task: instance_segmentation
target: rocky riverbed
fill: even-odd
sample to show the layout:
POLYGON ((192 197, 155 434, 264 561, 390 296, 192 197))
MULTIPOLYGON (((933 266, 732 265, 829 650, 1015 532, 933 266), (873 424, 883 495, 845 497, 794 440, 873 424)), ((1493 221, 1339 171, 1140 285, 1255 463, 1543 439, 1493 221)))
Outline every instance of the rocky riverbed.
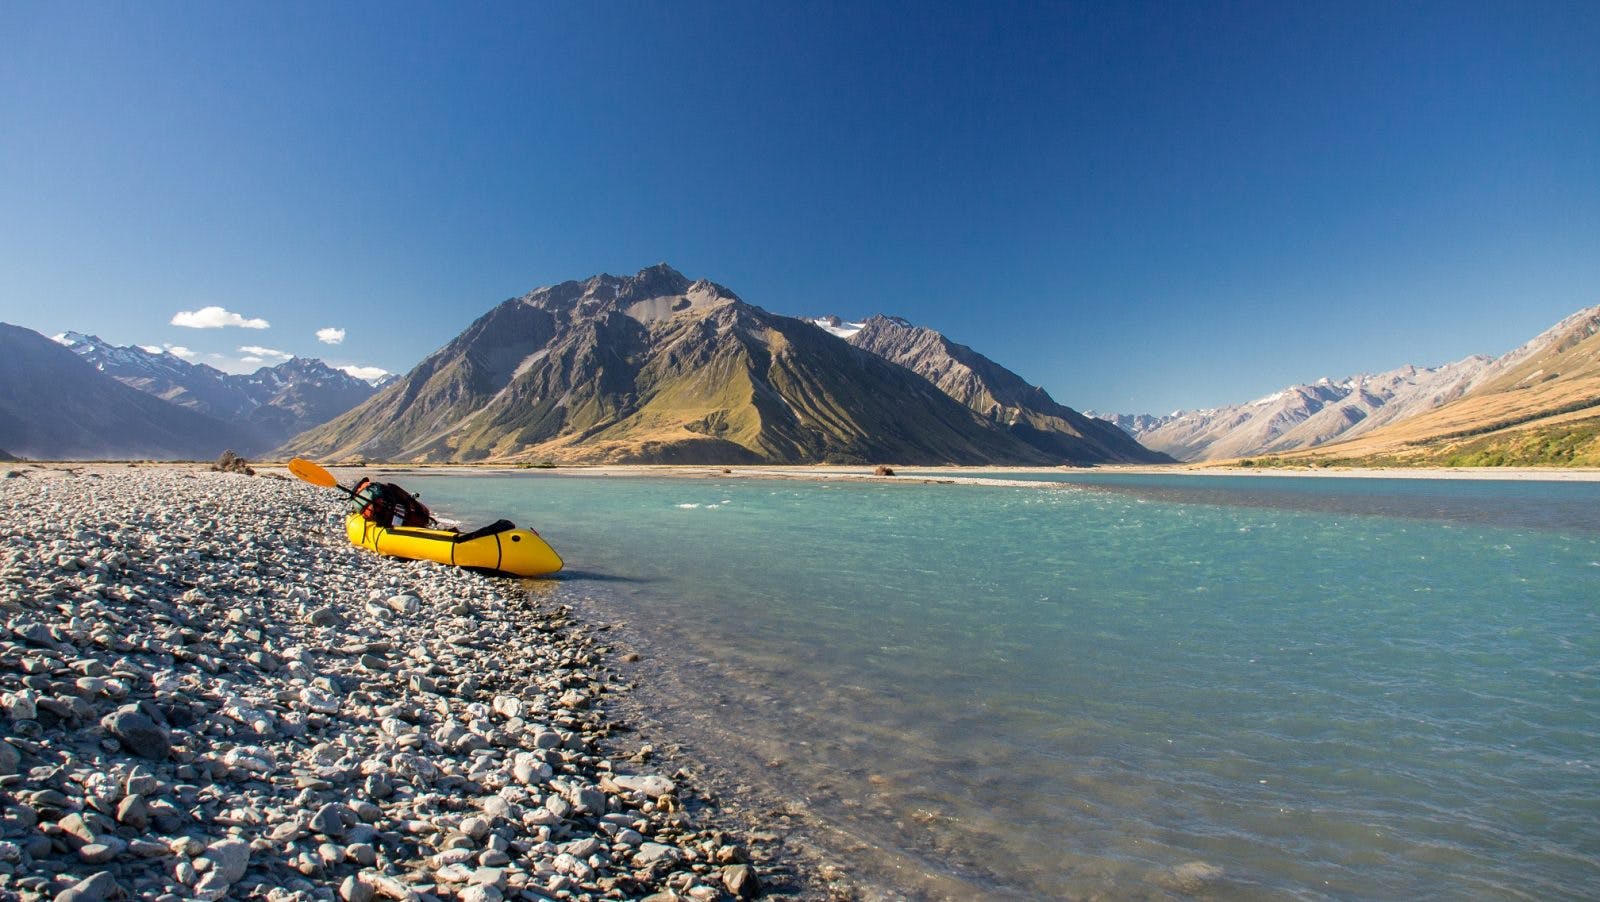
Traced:
POLYGON ((628 689, 609 665, 605 631, 513 581, 373 556, 344 542, 338 493, 283 479, 184 468, 102 466, 10 469, 0 489, 0 899, 462 899, 725 899, 754 897, 777 870, 762 838, 712 829, 706 792, 608 711, 607 702, 628 689))

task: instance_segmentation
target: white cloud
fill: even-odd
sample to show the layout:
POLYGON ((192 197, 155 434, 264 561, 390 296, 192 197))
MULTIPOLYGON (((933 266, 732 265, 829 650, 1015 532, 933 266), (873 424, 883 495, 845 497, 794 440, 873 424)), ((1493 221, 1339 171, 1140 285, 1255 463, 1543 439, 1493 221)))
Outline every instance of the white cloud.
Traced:
POLYGON ((197 353, 186 347, 169 344, 161 345, 144 345, 138 347, 148 353, 156 355, 167 353, 182 359, 189 360, 199 355, 197 353))
POLYGON ((273 359, 281 362, 291 359, 296 355, 275 349, 258 346, 242 346, 237 349, 248 356, 241 359, 246 363, 256 363, 268 359, 273 359))
POLYGON ((255 329, 268 329, 270 324, 263 318, 247 318, 218 306, 208 306, 196 311, 181 311, 175 314, 170 322, 171 325, 201 329, 230 327, 228 326, 255 329))
POLYGON ((342 328, 330 327, 317 330, 316 336, 319 341, 330 345, 336 345, 340 344, 344 341, 346 334, 346 330, 342 328))
POLYGON ((369 382, 375 382, 385 376, 389 375, 389 372, 381 368, 372 366, 344 365, 336 368, 355 378, 369 382))

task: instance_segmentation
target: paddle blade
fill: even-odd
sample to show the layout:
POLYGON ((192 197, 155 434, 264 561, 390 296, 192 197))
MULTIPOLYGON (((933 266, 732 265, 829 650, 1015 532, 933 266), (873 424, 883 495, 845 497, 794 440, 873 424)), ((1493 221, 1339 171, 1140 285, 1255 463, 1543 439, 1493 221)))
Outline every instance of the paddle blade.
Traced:
POLYGON ((288 465, 289 471, 297 477, 309 483, 323 487, 334 488, 339 487, 336 479, 331 473, 316 463, 300 458, 293 458, 288 465))

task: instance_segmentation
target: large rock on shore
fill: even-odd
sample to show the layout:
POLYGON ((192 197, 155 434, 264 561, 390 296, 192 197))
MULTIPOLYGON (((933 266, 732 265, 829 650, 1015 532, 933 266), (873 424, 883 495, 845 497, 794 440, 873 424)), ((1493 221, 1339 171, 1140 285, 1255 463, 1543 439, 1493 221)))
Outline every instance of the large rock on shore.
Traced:
POLYGON ((620 690, 593 635, 560 604, 535 599, 518 583, 373 556, 342 541, 338 496, 296 483, 187 468, 108 468, 97 473, 47 470, 7 484, 0 533, 0 899, 261 898, 276 900, 628 898, 663 893, 690 900, 744 897, 760 884, 728 863, 746 863, 741 842, 695 823, 697 790, 678 772, 621 773, 629 748, 616 748, 605 699, 620 690))

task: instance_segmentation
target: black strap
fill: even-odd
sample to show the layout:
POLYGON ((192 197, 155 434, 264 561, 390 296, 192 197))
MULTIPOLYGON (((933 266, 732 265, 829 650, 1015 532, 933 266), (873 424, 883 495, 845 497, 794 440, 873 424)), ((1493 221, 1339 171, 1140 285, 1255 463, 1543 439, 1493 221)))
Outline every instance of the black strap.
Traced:
POLYGON ((460 543, 509 531, 517 528, 511 520, 502 519, 471 532, 458 535, 453 541, 460 543))
POLYGON ((515 524, 511 521, 503 519, 468 533, 442 534, 436 531, 427 531, 403 527, 389 527, 385 530, 391 535, 425 539, 457 544, 495 535, 515 529, 515 524))

